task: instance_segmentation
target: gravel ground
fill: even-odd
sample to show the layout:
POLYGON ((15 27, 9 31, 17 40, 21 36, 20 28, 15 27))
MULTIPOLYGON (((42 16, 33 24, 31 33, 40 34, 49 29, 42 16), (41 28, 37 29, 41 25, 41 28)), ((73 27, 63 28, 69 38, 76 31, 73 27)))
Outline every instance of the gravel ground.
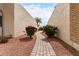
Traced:
POLYGON ((54 49, 55 52, 57 56, 79 56, 79 51, 76 50, 72 47, 67 44, 61 40, 56 38, 50 38, 48 39, 51 45, 54 49))
POLYGON ((0 44, 0 56, 29 56, 32 51, 33 48, 35 43, 35 37, 33 35, 33 39, 31 39, 27 38, 24 34, 24 36, 19 36, 21 37, 9 39, 8 43, 6 43, 0 44))
MULTIPOLYGON (((50 37, 52 38, 46 38, 45 40, 50 43, 50 44, 53 48, 57 56, 79 56, 79 51, 75 50, 75 49, 64 42, 58 38, 54 37, 50 37)), ((44 33, 40 33, 43 35, 47 37, 44 33)))

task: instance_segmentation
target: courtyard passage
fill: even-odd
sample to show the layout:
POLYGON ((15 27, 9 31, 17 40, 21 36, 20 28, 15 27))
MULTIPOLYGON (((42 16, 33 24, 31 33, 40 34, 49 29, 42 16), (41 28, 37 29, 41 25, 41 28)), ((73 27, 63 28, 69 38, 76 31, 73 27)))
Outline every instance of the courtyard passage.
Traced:
POLYGON ((10 40, 6 43, 0 43, 0 56, 79 56, 79 51, 78 51, 67 44, 60 39, 53 37, 49 38, 45 36, 47 35, 44 34, 40 31, 36 33, 34 37, 33 35, 33 39, 30 39, 25 35, 15 38, 8 39, 10 40))
POLYGON ((79 51, 78 51, 64 42, 60 39, 58 38, 52 37, 50 38, 46 38, 48 37, 40 31, 36 33, 36 42, 34 47, 31 53, 31 56, 79 56, 79 51))
POLYGON ((56 55, 54 51, 49 42, 44 41, 45 37, 45 35, 44 37, 41 33, 40 35, 41 31, 37 32, 36 35, 37 37, 35 45, 31 54, 31 56, 55 56, 56 55))

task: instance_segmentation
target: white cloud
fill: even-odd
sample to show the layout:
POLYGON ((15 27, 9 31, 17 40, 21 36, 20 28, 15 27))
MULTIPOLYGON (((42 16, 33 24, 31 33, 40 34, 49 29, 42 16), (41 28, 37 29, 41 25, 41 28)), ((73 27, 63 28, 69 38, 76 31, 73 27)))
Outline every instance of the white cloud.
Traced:
POLYGON ((36 6, 33 4, 29 5, 24 5, 24 8, 31 14, 33 18, 38 17, 40 17, 42 20, 42 24, 40 25, 46 25, 54 9, 54 8, 49 7, 43 8, 40 7, 40 3, 38 6, 36 6))

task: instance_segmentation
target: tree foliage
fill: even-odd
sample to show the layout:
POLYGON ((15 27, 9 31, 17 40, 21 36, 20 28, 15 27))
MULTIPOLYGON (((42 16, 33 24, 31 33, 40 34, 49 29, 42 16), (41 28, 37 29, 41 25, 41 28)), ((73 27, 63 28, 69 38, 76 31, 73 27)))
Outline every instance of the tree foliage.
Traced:
POLYGON ((41 20, 42 19, 37 17, 35 18, 38 28, 40 25, 41 22, 42 24, 41 20))

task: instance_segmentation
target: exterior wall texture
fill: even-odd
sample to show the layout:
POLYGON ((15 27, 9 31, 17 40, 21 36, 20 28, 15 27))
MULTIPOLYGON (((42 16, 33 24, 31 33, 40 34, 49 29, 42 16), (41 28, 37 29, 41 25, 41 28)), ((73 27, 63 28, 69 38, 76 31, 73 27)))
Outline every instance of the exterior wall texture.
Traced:
POLYGON ((79 17, 78 17, 79 15, 78 14, 79 12, 78 11, 79 10, 79 5, 78 4, 76 5, 75 4, 68 4, 67 3, 65 4, 64 2, 63 4, 58 4, 57 7, 55 9, 50 19, 50 18, 48 24, 53 26, 57 26, 59 30, 58 35, 57 35, 59 38, 71 46, 74 47, 75 49, 79 50, 79 44, 76 43, 79 42, 78 39, 79 39, 79 29, 78 26, 79 26, 78 24, 79 24, 79 21, 78 21, 79 19, 78 19, 79 17), (76 42, 76 41, 78 41, 76 42), (78 6, 77 5, 78 5, 78 6), (75 8, 74 8, 75 7, 75 8), (76 20, 75 20, 76 19, 76 20))
POLYGON ((71 24, 71 37, 74 42, 79 43, 79 4, 71 4, 70 9, 71 7, 70 11, 71 10, 70 16, 71 20, 70 18, 71 24))
POLYGON ((54 11, 54 12, 50 19, 48 23, 50 25, 57 26, 59 30, 58 37, 62 39, 64 41, 71 45, 72 45, 72 43, 70 39, 70 29, 69 25, 70 27, 69 15, 70 11, 69 10, 69 4, 58 4, 55 10, 54 11))
POLYGON ((3 14, 2 18, 3 17, 2 21, 3 19, 3 32, 4 36, 7 36, 15 34, 14 33, 14 4, 7 3, 9 4, 5 3, 1 3, 3 4, 0 4, 0 10, 2 10, 3 14))
POLYGON ((79 4, 78 3, 74 3, 72 4, 71 2, 70 7, 70 25, 71 23, 70 27, 71 39, 73 42, 73 46, 79 50, 79 4))
MULTIPOLYGON (((24 30, 25 32, 25 27, 30 26, 31 25, 36 27, 36 22, 30 15, 20 4, 7 3, 4 3, 0 4, 0 10, 4 11, 3 12, 3 20, 2 18, 3 22, 3 32, 4 36, 8 36, 13 35, 11 36, 15 37, 25 34, 24 30)), ((1 26, 0 28, 0 34, 1 32, 1 26)))
POLYGON ((36 27, 36 22, 28 12, 19 4, 14 4, 14 26, 15 30, 14 31, 15 35, 13 36, 20 36, 21 33, 22 35, 26 33, 25 31, 25 27, 29 26, 33 26, 36 27))

